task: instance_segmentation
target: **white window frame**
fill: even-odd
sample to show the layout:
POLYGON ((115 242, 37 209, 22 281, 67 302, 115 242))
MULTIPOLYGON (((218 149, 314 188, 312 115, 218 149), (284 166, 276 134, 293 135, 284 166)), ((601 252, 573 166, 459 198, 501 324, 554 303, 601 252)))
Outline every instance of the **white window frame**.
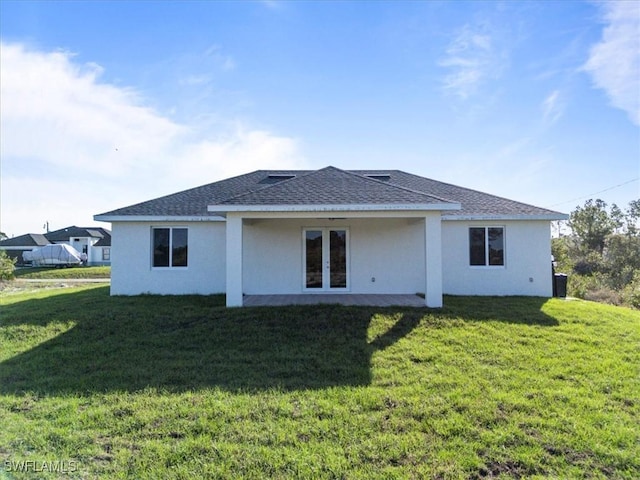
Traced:
POLYGON ((152 226, 150 233, 150 257, 151 269, 160 271, 175 270, 183 271, 188 269, 190 262, 189 255, 189 228, 185 226, 152 226), (169 266, 154 266, 154 234, 155 230, 159 230, 164 229, 169 230, 169 266), (187 266, 173 266, 173 229, 182 229, 187 231, 187 266))
POLYGON ((507 256, 506 227, 503 225, 470 225, 467 230, 467 240, 468 266, 472 269, 505 269, 507 261, 506 256, 507 256), (471 265, 471 237, 470 232, 472 228, 484 229, 485 241, 485 250, 484 255, 485 265, 471 265), (503 265, 489 265, 489 229, 502 229, 503 253, 503 265))
POLYGON ((110 261, 110 252, 111 248, 109 247, 103 247, 102 250, 102 261, 110 261))

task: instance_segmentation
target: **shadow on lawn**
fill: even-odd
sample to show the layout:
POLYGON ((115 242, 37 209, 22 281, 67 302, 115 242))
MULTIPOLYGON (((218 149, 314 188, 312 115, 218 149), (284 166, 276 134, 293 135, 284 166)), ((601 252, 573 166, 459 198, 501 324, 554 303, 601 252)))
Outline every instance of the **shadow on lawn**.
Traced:
MULTIPOLYGON (((345 385, 368 385, 371 381, 371 355, 378 350, 384 350, 412 332, 427 315, 423 326, 446 327, 450 320, 464 318, 466 300, 448 299, 450 305, 440 313, 418 308, 343 307, 334 305, 225 309, 223 296, 167 296, 109 297, 107 286, 74 293, 56 293, 44 299, 33 299, 4 307, 0 326, 41 327, 51 324, 73 322, 71 328, 40 344, 0 363, 0 393, 38 392, 48 394, 118 391, 137 391, 148 387, 177 391, 213 387, 231 390, 296 389, 311 389, 345 385), (368 330, 375 313, 395 314, 396 322, 374 339, 368 342, 368 330)), ((550 325, 554 323, 540 311, 541 300, 517 306, 529 315, 523 322, 550 325)))
POLYGON ((50 394, 104 391, 134 391, 150 387, 175 391, 212 387, 235 390, 321 388, 340 385, 367 385, 371 382, 370 359, 376 348, 392 344, 410 332, 421 320, 420 310, 404 312, 397 325, 376 339, 377 345, 368 344, 367 333, 372 315, 381 309, 349 308, 334 306, 225 309, 222 296, 169 296, 109 297, 106 287, 71 293, 57 293, 44 299, 34 299, 3 307, 2 326, 43 327, 50 324, 72 322, 63 333, 0 363, 0 393, 15 393, 33 391, 50 394))
POLYGON ((553 327, 560 325, 557 319, 545 313, 543 307, 550 299, 541 297, 513 296, 502 297, 472 296, 445 296, 444 307, 439 313, 439 317, 470 322, 495 321, 504 323, 537 326, 553 327))

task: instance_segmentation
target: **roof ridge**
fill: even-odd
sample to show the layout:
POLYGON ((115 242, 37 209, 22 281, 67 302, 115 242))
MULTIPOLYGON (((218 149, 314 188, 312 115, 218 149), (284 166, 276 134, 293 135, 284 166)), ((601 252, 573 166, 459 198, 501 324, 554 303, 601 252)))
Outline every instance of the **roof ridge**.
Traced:
MULTIPOLYGON (((346 172, 359 177, 370 181, 377 182, 381 184, 394 187, 398 189, 425 196, 447 203, 459 203, 451 200, 428 193, 406 187, 395 183, 390 181, 386 182, 370 177, 365 174, 360 174, 355 171, 344 171, 346 172)), ((389 173, 395 170, 388 170, 389 173)))
MULTIPOLYGON (((330 167, 326 167, 319 170, 311 170, 309 171, 299 170, 299 172, 306 172, 301 175, 294 175, 292 178, 284 179, 282 181, 275 183, 266 185, 258 188, 254 190, 248 190, 238 194, 231 196, 219 201, 218 204, 221 204, 225 202, 239 198, 246 195, 264 191, 273 187, 281 186, 281 185, 309 175, 330 167)), ((287 170, 258 170, 255 172, 265 172, 268 176, 270 172, 286 171, 287 170)), ((290 172, 294 170, 289 170, 290 172)))
MULTIPOLYGON (((217 203, 223 204, 229 201, 238 199, 244 196, 283 186, 291 182, 296 182, 303 178, 325 171, 331 170, 335 171, 386 187, 413 193, 429 199, 434 199, 442 202, 455 204, 459 203, 420 191, 412 189, 390 182, 385 182, 360 174, 355 171, 341 169, 334 166, 330 165, 319 169, 306 171, 302 170, 297 172, 305 172, 300 175, 296 175, 292 177, 273 184, 267 185, 261 188, 244 192, 227 198, 217 203)), ((276 170, 262 170, 267 174, 276 170)))

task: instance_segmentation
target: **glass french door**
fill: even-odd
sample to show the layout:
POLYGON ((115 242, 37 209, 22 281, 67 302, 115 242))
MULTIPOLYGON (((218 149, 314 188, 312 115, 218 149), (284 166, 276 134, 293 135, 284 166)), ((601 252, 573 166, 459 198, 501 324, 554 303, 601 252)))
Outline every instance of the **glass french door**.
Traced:
POLYGON ((319 228, 304 229, 304 290, 311 291, 348 290, 348 229, 319 228))

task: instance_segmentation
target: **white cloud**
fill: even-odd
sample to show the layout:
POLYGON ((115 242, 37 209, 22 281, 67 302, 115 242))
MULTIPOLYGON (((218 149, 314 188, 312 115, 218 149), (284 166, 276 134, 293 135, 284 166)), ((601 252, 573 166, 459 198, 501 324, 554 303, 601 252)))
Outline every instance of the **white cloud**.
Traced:
MULTIPOLYGON (((204 140, 183 146, 181 157, 189 167, 197 172, 215 171, 218 177, 222 178, 255 170, 268 168, 283 169, 304 167, 299 155, 297 142, 293 139, 286 137, 280 137, 263 130, 249 130, 241 125, 237 125, 234 131, 222 138, 214 140, 204 140)), ((191 182, 194 187, 200 183, 193 183, 194 173, 181 171, 176 173, 176 178, 184 178, 184 183, 191 182)), ((195 173, 196 178, 202 175, 195 173)))
POLYGON ((199 87, 203 85, 209 84, 213 79, 213 75, 201 74, 189 74, 179 79, 179 84, 187 86, 195 86, 199 87))
POLYGON ((554 90, 546 97, 541 106, 543 113, 543 119, 546 125, 552 125, 556 123, 564 113, 565 106, 565 102, 559 90, 554 90))
POLYGON ((295 139, 276 135, 263 129, 254 129, 237 121, 229 121, 225 128, 202 135, 202 126, 181 124, 143 105, 140 96, 133 90, 100 82, 102 69, 94 64, 77 64, 69 52, 40 52, 22 46, 3 42, 0 46, 0 123, 2 175, 0 230, 8 234, 39 233, 45 220, 58 229, 71 224, 91 226, 93 214, 260 168, 302 168, 306 166, 295 139))
POLYGON ((233 58, 229 55, 225 54, 220 46, 213 44, 205 53, 205 57, 210 59, 223 71, 230 71, 236 69, 236 64, 233 58))
POLYGON ((496 50, 492 36, 488 33, 465 25, 456 35, 446 50, 446 58, 440 61, 439 65, 449 69, 450 73, 443 78, 443 88, 463 100, 473 95, 482 83, 488 79, 497 78, 503 70, 503 62, 502 55, 496 50))
POLYGON ((501 162, 505 159, 521 158, 524 152, 531 148, 533 142, 533 138, 529 136, 525 136, 517 139, 503 146, 497 150, 495 157, 497 161, 501 162))
POLYGON ((2 117, 2 156, 5 161, 36 159, 62 169, 81 169, 89 173, 115 176, 126 172, 141 160, 172 143, 187 129, 159 116, 149 109, 138 105, 138 100, 133 92, 97 82, 102 70, 94 65, 79 66, 71 62, 72 55, 60 52, 44 53, 30 51, 19 45, 2 43, 1 51, 0 87, 2 102, 0 109, 2 117))
POLYGON ((595 86, 604 90, 613 106, 626 112, 633 124, 640 125, 640 3, 633 1, 611 1, 601 3, 605 25, 601 40, 591 48, 589 58, 583 67, 592 77, 595 86))

